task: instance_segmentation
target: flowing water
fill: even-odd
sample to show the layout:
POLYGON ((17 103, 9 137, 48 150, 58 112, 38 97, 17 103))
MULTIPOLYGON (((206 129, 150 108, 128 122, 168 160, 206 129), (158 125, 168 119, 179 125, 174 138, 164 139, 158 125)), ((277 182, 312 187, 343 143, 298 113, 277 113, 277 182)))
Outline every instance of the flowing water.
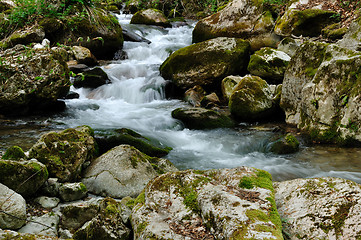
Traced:
POLYGON ((80 94, 80 99, 66 100, 67 108, 66 112, 58 116, 46 117, 36 120, 17 120, 3 123, 0 129, 0 149, 16 144, 27 148, 45 131, 52 129, 61 129, 85 124, 90 126, 98 132, 121 128, 130 128, 151 139, 155 144, 174 148, 166 157, 180 169, 200 169, 229 168, 246 165, 266 170, 273 175, 274 180, 284 180, 302 177, 334 176, 350 179, 361 183, 361 149, 344 149, 321 146, 313 147, 301 146, 301 151, 295 154, 281 156, 270 153, 267 149, 271 139, 275 134, 270 129, 264 128, 260 130, 255 126, 244 124, 235 129, 195 130, 185 129, 180 122, 171 117, 171 110, 187 105, 179 100, 165 100, 164 87, 166 82, 160 75, 158 70, 160 65, 169 55, 173 51, 191 44, 191 34, 195 23, 189 23, 184 26, 163 29, 155 27, 136 25, 129 25, 131 15, 119 15, 118 19, 123 26, 150 40, 152 44, 129 42, 124 42, 124 49, 129 59, 112 61, 102 67, 111 80, 111 84, 102 86, 94 90, 84 89, 72 89, 80 94))

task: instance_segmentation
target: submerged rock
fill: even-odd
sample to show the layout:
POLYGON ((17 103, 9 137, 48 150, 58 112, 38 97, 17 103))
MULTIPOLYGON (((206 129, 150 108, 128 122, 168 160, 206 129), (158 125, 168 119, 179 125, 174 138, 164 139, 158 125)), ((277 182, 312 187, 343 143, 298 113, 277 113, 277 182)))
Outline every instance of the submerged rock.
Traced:
POLYGON ((161 75, 166 79, 170 79, 178 87, 184 90, 198 85, 209 88, 212 86, 218 88, 222 79, 226 76, 239 73, 243 71, 248 63, 249 57, 249 42, 240 39, 222 37, 191 45, 176 51, 166 59, 160 67, 161 75))
POLYGON ((213 110, 202 108, 178 108, 172 111, 172 117, 179 120, 183 122, 186 127, 190 129, 202 129, 223 128, 228 128, 236 126, 231 118, 223 114, 217 112, 213 110))
POLYGON ((135 13, 132 18, 130 23, 133 24, 140 24, 153 25, 167 27, 171 27, 171 25, 167 18, 165 16, 160 10, 154 9, 145 9, 147 10, 142 10, 140 11, 135 13))
POLYGON ((276 141, 270 144, 270 151, 277 154, 285 154, 294 153, 298 151, 299 149, 299 142, 295 136, 294 136, 290 133, 289 133, 286 135, 281 137, 276 141))
POLYGON ((134 197, 138 195, 149 181, 160 174, 165 172, 177 170, 172 163, 165 159, 153 158, 128 145, 121 145, 116 147, 94 160, 86 170, 82 181, 87 187, 90 192, 104 196, 109 196, 119 198, 130 196, 134 197))
POLYGON ((253 168, 241 167, 239 168, 203 171, 189 170, 164 174, 149 182, 144 193, 139 197, 139 203, 134 207, 131 220, 135 239, 146 239, 150 238, 157 239, 224 239, 282 239, 281 222, 275 205, 271 177, 267 172, 253 168))
POLYGON ((58 133, 56 132, 51 132, 44 134, 38 142, 30 149, 29 154, 30 157, 35 158, 46 165, 48 169, 50 177, 57 177, 61 182, 77 180, 81 171, 83 163, 90 160, 95 157, 96 151, 96 143, 92 135, 92 128, 85 126, 74 128, 70 128, 58 133))
POLYGON ((361 233, 361 186, 351 181, 337 178, 316 178, 314 179, 298 179, 277 183, 275 183, 276 199, 278 210, 283 221, 283 228, 291 240, 302 239, 357 239, 361 233))

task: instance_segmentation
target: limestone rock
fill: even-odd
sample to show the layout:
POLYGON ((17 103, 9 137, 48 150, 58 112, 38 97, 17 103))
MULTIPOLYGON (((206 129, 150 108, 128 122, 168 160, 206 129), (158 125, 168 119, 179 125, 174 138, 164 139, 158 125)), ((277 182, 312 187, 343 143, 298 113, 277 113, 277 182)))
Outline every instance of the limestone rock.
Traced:
POLYGON ((276 209, 271 179, 269 174, 264 171, 246 167, 239 168, 203 171, 189 170, 164 174, 149 182, 138 204, 134 207, 131 220, 135 239, 172 239, 176 240, 189 239, 282 239, 281 222, 276 209))
POLYGON ((217 86, 224 77, 241 72, 245 69, 246 64, 248 64, 249 56, 249 42, 240 39, 220 37, 218 38, 195 44, 189 46, 176 51, 169 57, 163 63, 160 68, 161 75, 166 79, 172 80, 176 86, 184 90, 198 85, 205 87, 217 86))
POLYGON ((261 49, 257 51, 250 57, 250 61, 248 65, 247 70, 252 74, 260 77, 269 81, 273 83, 282 83, 282 82, 286 68, 291 58, 286 53, 267 47, 261 49))
POLYGON ((24 198, 19 194, 18 194, 9 188, 2 184, 0 184, 0 202, 2 203, 1 207, 0 218, 0 229, 11 229, 15 230, 21 228, 26 222, 26 203, 24 198), (7 215, 7 213, 11 215, 7 215))
POLYGON ((69 90, 70 83, 69 79, 68 70, 63 58, 58 52, 46 49, 33 50, 21 45, 5 51, 0 51, 0 57, 2 60, 2 64, 0 68, 0 81, 1 85, 0 94, 0 113, 11 115, 32 114, 38 111, 55 111, 61 109, 66 105, 62 102, 58 102, 57 99, 62 98, 69 90))
POLYGON ((264 8, 262 3, 260 1, 244 0, 233 0, 225 8, 214 14, 199 21, 193 31, 193 42, 199 42, 218 37, 231 37, 247 39, 251 42, 252 49, 258 49, 265 46, 275 47, 276 43, 278 42, 278 38, 271 33, 275 23, 271 12, 264 8))
POLYGON ((87 189, 85 185, 83 183, 79 182, 77 183, 66 183, 62 184, 59 188, 59 196, 62 200, 66 202, 78 200, 83 198, 87 196, 87 189))
POLYGON ((361 203, 361 186, 351 181, 337 178, 317 178, 313 179, 298 179, 277 183, 275 183, 276 199, 277 206, 281 217, 284 221, 283 227, 285 232, 289 235, 291 240, 306 238, 307 239, 357 239, 361 233, 361 203))
POLYGON ((54 208, 59 204, 60 200, 59 198, 53 197, 41 196, 34 199, 34 202, 40 205, 44 208, 54 208))
POLYGON ((291 57, 293 57, 295 54, 299 46, 302 44, 302 40, 295 39, 288 37, 286 37, 280 41, 278 45, 277 50, 284 52, 291 57))
POLYGON ((41 138, 29 151, 29 156, 37 159, 46 165, 51 177, 57 177, 60 182, 71 181, 78 178, 82 168, 83 163, 86 161, 90 161, 96 154, 96 144, 91 132, 90 127, 84 126, 85 127, 70 128, 58 133, 56 132, 51 132, 44 134, 41 138))
POLYGON ((41 190, 45 195, 53 197, 57 197, 59 194, 59 189, 61 185, 61 184, 58 180, 60 179, 54 178, 48 178, 46 182, 45 182, 41 188, 41 190))
POLYGON ((361 50, 361 17, 359 17, 356 21, 352 22, 348 30, 344 36, 338 43, 339 46, 352 50, 357 51, 361 50))
POLYGON ((59 216, 53 213, 48 213, 38 217, 31 217, 30 219, 31 221, 25 225, 25 226, 18 230, 19 233, 26 233, 44 235, 53 237, 57 237, 58 233, 57 232, 59 220, 59 216))
POLYGON ((102 85, 110 83, 108 76, 101 68, 97 67, 89 70, 86 70, 76 76, 73 83, 74 87, 78 88, 82 87, 89 88, 96 88, 102 86, 102 85))
POLYGON ((21 161, 11 160, 0 160, 0 182, 23 196, 24 197, 29 197, 35 194, 35 193, 44 183, 48 177, 48 172, 46 166, 40 162, 34 159, 30 160, 25 160, 21 161))
POLYGON ((203 108, 178 108, 172 111, 172 117, 176 119, 181 120, 187 128, 192 129, 202 129, 223 128, 229 128, 235 125, 232 119, 227 116, 217 112, 216 111, 203 108))
POLYGON ((88 48, 87 48, 80 46, 73 46, 72 49, 74 56, 76 60, 79 64, 85 64, 89 66, 93 66, 97 64, 98 63, 96 58, 95 57, 88 48))
POLYGON ((162 173, 177 170, 168 160, 150 157, 128 145, 121 145, 116 147, 94 160, 88 168, 87 168, 82 181, 87 187, 90 192, 104 196, 109 196, 117 198, 121 198, 127 196, 137 196, 151 179, 162 173))
POLYGON ((242 77, 238 76, 228 76, 222 80, 222 85, 221 83, 223 97, 228 101, 236 85, 241 81, 242 77))
POLYGON ((134 14, 131 20, 131 24, 139 24, 154 25, 166 27, 171 27, 171 25, 168 20, 162 12, 156 9, 145 9, 147 10, 142 10, 134 14))
POLYGON ((247 121, 252 121, 263 120, 270 117, 275 111, 275 104, 273 98, 273 93, 270 88, 266 81, 256 76, 247 75, 237 84, 233 91, 229 100, 229 108, 233 116, 240 120, 247 121))

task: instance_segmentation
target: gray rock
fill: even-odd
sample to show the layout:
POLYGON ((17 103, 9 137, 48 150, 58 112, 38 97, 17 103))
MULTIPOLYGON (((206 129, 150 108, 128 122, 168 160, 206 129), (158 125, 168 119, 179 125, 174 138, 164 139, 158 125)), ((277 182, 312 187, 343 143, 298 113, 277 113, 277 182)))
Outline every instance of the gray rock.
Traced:
POLYGON ((25 226, 18 230, 19 233, 29 233, 33 234, 44 235, 53 237, 57 237, 58 235, 57 231, 59 222, 59 216, 51 212, 43 215, 39 217, 31 217, 31 218, 27 220, 29 221, 25 226))
POLYGON ((61 184, 61 183, 58 182, 58 178, 48 178, 48 179, 41 188, 41 190, 45 195, 53 197, 58 197, 59 193, 59 188, 61 184))
POLYGON ((1 230, 0 228, 0 238, 3 239, 10 239, 12 240, 19 239, 23 240, 28 239, 45 240, 51 240, 58 239, 50 236, 38 235, 37 235, 26 233, 19 233, 14 231, 6 230, 1 230))
POLYGON ((93 161, 89 167, 87 168, 82 181, 87 187, 90 192, 104 196, 109 196, 117 198, 121 198, 127 196, 137 196, 143 189, 148 182, 148 181, 162 173, 170 171, 174 171, 177 169, 168 160, 150 157, 128 145, 121 145, 114 148, 93 161))
POLYGON ((78 200, 83 198, 87 196, 87 191, 88 193, 86 186, 81 182, 77 182, 79 183, 67 183, 61 184, 61 186, 59 188, 59 196, 62 200, 66 202, 78 200))
POLYGON ((279 42, 277 49, 284 52, 291 57, 293 57, 295 54, 297 50, 300 46, 302 44, 302 40, 293 39, 289 37, 287 37, 285 38, 279 42))
POLYGON ((0 201, 1 205, 0 220, 0 228, 5 229, 11 229, 15 230, 21 228, 26 222, 26 206, 25 199, 19 194, 18 194, 4 185, 0 183, 0 201))
POLYGON ((338 43, 339 46, 352 50, 356 51, 360 51, 361 49, 361 22, 359 17, 356 21, 352 22, 348 30, 344 36, 338 43))
POLYGON ((59 198, 53 197, 41 196, 34 199, 34 202, 38 203, 40 205, 44 208, 54 208, 59 204, 60 200, 59 198))
POLYGON ((357 239, 361 233, 361 186, 351 181, 337 178, 318 178, 314 179, 298 179, 277 183, 275 183, 276 199, 278 210, 282 219, 284 219, 283 224, 284 231, 289 235, 291 240, 302 239, 357 239))

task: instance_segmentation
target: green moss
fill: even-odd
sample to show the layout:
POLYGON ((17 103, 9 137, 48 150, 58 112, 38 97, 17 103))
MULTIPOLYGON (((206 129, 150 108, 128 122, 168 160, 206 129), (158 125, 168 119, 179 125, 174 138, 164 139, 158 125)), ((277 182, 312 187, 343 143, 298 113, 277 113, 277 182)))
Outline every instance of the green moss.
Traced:
POLYGON ((148 223, 146 222, 141 222, 143 223, 139 223, 137 227, 136 232, 139 233, 143 232, 148 225, 148 223))
POLYGON ((247 176, 245 176, 241 178, 239 185, 240 188, 249 189, 251 189, 255 187, 254 184, 254 179, 247 176))
POLYGON ((144 204, 145 202, 145 191, 143 190, 138 196, 135 200, 134 203, 135 205, 140 204, 144 204))
POLYGON ((24 152, 20 147, 16 146, 11 146, 13 147, 8 148, 5 153, 2 157, 2 159, 9 160, 15 160, 26 159, 26 156, 24 152))

